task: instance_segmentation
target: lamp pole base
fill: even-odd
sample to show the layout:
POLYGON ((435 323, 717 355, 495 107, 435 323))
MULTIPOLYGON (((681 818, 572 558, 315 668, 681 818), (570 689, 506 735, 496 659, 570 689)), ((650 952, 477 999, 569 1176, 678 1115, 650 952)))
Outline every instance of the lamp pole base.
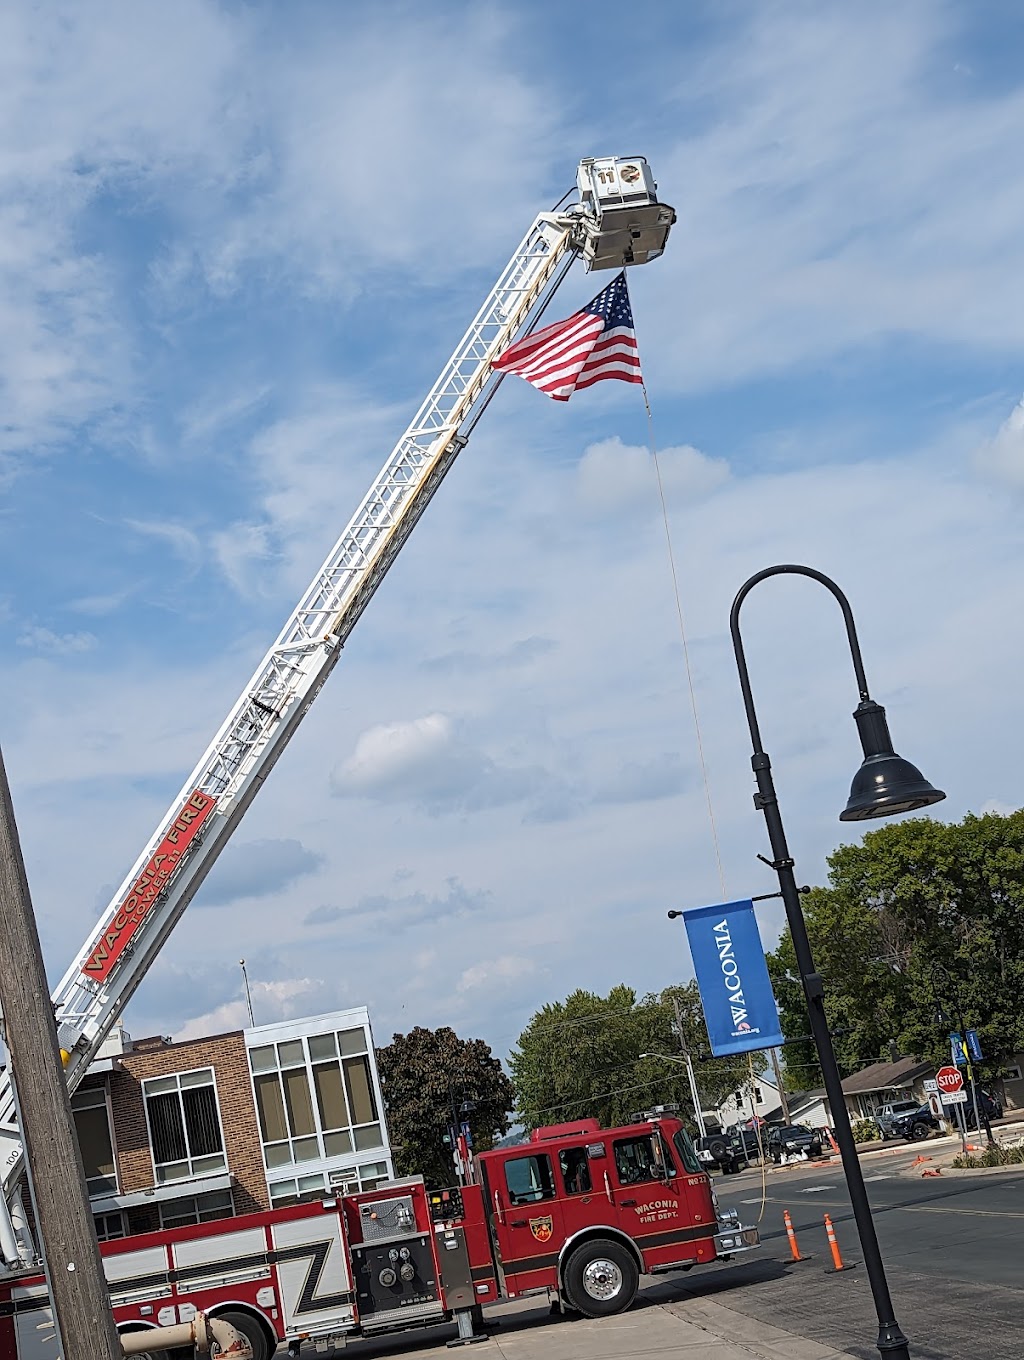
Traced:
POLYGON ((884 1360, 910 1360, 908 1341, 895 1322, 880 1326, 877 1344, 877 1348, 884 1360))

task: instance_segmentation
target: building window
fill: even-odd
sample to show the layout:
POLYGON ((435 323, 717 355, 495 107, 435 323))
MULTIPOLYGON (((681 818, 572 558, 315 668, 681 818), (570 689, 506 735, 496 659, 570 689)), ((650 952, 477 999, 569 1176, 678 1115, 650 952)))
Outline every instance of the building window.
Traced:
POLYGON ((84 1166, 87 1188, 90 1196, 118 1191, 110 1123, 105 1086, 77 1091, 70 1099, 76 1132, 84 1166))
POLYGON ((157 1184, 186 1179, 226 1169, 226 1165, 213 1069, 204 1069, 143 1081, 143 1089, 157 1184))
MULTIPOLYGON (((306 1036, 248 1050, 266 1167, 270 1170, 380 1149, 384 1142, 375 1093, 366 1031, 362 1028, 306 1036)), ((298 1186, 298 1181, 279 1183, 298 1186)))
POLYGON ((331 1171, 326 1178, 322 1172, 273 1182, 269 1186, 272 1206, 276 1208, 320 1198, 325 1195, 346 1194, 373 1189, 389 1180, 389 1168, 384 1161, 345 1167, 331 1171))
POLYGON ((223 1190, 162 1202, 159 1206, 161 1228, 177 1228, 232 1217, 234 1212, 231 1190, 223 1190))
POLYGON ((125 1237, 126 1232, 123 1212, 118 1211, 95 1215, 94 1220, 98 1242, 103 1242, 115 1240, 125 1237))

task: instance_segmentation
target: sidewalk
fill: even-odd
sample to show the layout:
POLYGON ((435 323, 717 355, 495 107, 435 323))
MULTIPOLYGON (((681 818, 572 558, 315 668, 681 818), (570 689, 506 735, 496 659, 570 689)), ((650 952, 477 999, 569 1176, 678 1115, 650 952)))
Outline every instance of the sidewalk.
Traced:
MULTIPOLYGON (((645 1280, 636 1304, 626 1313, 599 1320, 550 1314, 546 1300, 535 1296, 487 1310, 487 1319, 501 1323, 488 1339, 464 1350, 465 1357, 495 1360, 645 1360, 655 1353, 660 1360, 798 1360, 848 1360, 851 1352, 834 1350, 703 1299, 680 1300, 669 1284, 645 1280)), ((439 1360, 452 1353, 444 1347, 455 1328, 440 1328, 425 1332, 404 1333, 394 1337, 350 1343, 346 1349, 347 1360, 439 1360)))

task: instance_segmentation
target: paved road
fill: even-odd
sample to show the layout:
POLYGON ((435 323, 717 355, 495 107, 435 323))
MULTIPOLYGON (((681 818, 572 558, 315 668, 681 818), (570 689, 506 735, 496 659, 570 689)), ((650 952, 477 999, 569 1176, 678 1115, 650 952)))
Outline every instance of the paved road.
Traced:
MULTIPOLYGON (((911 1354, 920 1360, 1019 1360, 1024 1348, 1020 1338, 1024 1307, 1024 1170, 922 1179, 910 1166, 918 1148, 863 1161, 863 1167, 898 1320, 911 1342, 911 1354)), ((875 1315, 863 1265, 841 1274, 825 1274, 830 1261, 822 1223, 824 1211, 832 1216, 845 1260, 861 1262, 859 1243, 840 1166, 775 1170, 767 1179, 767 1196, 761 1226, 765 1247, 755 1256, 684 1276, 670 1286, 678 1294, 711 1299, 749 1317, 755 1317, 866 1360, 877 1360, 875 1315), (782 1210, 789 1208, 802 1252, 814 1256, 809 1262, 792 1265, 782 1223, 782 1210)), ((754 1171, 716 1183, 722 1204, 739 1208, 746 1222, 756 1220, 761 1206, 761 1173, 754 1171)))

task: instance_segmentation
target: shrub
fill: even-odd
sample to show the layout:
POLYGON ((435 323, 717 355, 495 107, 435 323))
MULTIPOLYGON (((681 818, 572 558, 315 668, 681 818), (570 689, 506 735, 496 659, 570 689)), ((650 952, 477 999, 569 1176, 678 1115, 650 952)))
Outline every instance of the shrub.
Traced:
POLYGON ((1024 1163, 1024 1146, 1010 1147, 991 1146, 979 1155, 961 1154, 954 1158, 952 1165, 956 1168, 976 1168, 1018 1164, 1024 1163))
POLYGON ((852 1126, 852 1131, 855 1142, 859 1144, 877 1140, 880 1136, 878 1128, 873 1120, 865 1118, 857 1121, 852 1126))

